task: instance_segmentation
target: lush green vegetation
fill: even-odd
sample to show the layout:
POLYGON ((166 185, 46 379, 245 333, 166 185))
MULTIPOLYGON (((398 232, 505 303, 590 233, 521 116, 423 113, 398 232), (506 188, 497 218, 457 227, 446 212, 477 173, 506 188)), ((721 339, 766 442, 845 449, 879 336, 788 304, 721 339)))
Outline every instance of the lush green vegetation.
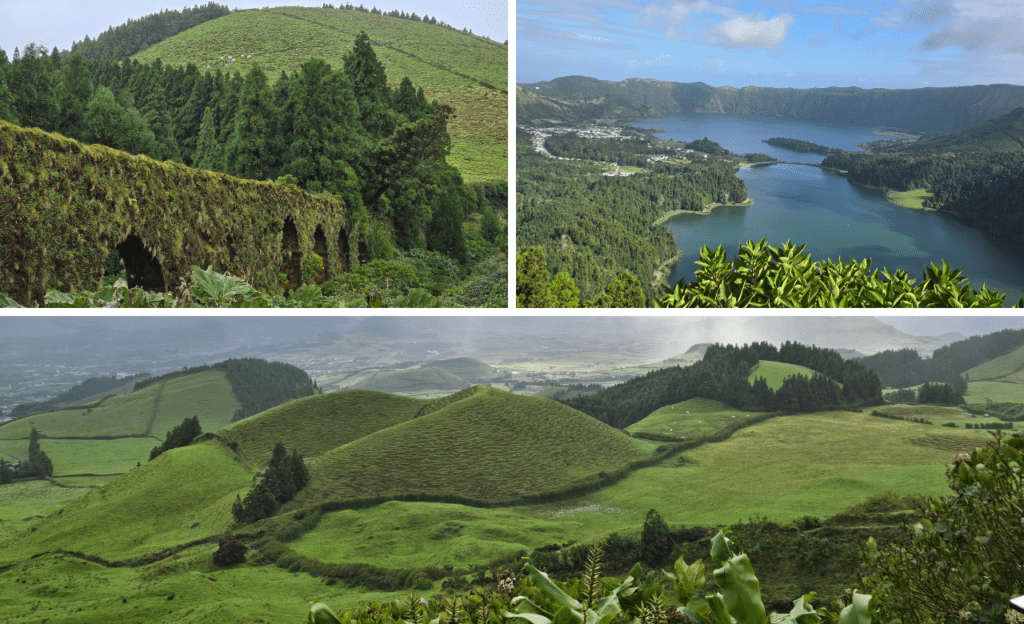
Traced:
MULTIPOLYGON (((45 226, 35 241, 18 232, 15 264, 35 264, 43 284, 26 283, 23 273, 13 273, 6 288, 18 303, 39 302, 50 286, 66 292, 96 285, 109 249, 117 247, 127 268, 128 286, 168 292, 193 264, 235 272, 263 291, 292 290, 304 282, 320 284, 372 259, 391 260, 400 248, 405 254, 429 249, 455 261, 460 267, 503 256, 502 228, 493 208, 504 211, 504 170, 471 188, 445 159, 454 144, 446 129, 456 110, 444 103, 432 102, 406 78, 392 88, 365 32, 350 34, 353 44, 334 71, 323 59, 307 58, 272 85, 258 64, 247 68, 247 74, 203 73, 194 65, 173 67, 158 60, 147 63, 48 55, 32 44, 11 64, 0 51, 0 80, 17 95, 0 113, 0 118, 123 150, 253 179, 297 184, 309 192, 341 198, 326 212, 317 205, 307 224, 292 204, 268 223, 235 225, 218 212, 236 202, 221 202, 211 210, 202 204, 210 201, 209 176, 200 176, 204 202, 196 202, 195 181, 146 170, 143 186, 99 190, 89 177, 92 167, 75 162, 83 148, 72 143, 62 146, 75 155, 57 167, 62 176, 26 175, 37 166, 53 169, 52 148, 26 149, 24 136, 6 160, 26 165, 2 174, 13 184, 6 203, 13 212, 23 211, 22 197, 51 208, 51 195, 80 197, 95 217, 97 200, 109 201, 132 215, 126 218, 103 214, 104 227, 81 223, 90 240, 45 226), (150 223, 160 211, 148 205, 153 200, 179 218, 161 231, 150 223), (464 227, 470 215, 482 234, 468 251, 464 227), (36 258, 50 243, 63 250, 67 258, 36 258), (90 187, 80 192, 54 187, 69 184, 90 187), (141 240, 127 232, 147 232, 141 240)), ((417 20, 396 19, 431 31, 458 33, 417 20)), ((469 37, 506 55, 504 46, 469 37)), ((247 206, 268 204, 245 197, 247 206)), ((43 222, 67 221, 66 209, 58 218, 43 222)), ((370 21, 394 19, 373 14, 370 21)), ((360 11, 331 11, 356 16, 360 11)))
POLYGON ((679 152, 688 146, 684 143, 660 141, 649 134, 634 136, 629 135, 616 139, 581 137, 576 133, 550 135, 543 144, 554 157, 569 158, 601 162, 616 163, 621 166, 649 167, 651 163, 650 156, 667 156, 675 158, 683 158, 679 152))
POLYGON ((890 201, 904 207, 921 209, 925 207, 925 202, 933 197, 932 193, 923 189, 917 189, 908 191, 891 191, 887 193, 886 198, 890 201))
POLYGON ((112 26, 93 40, 87 35, 84 40, 73 44, 70 53, 79 53, 85 58, 110 58, 118 60, 124 59, 161 41, 212 19, 226 15, 231 12, 229 8, 211 1, 201 7, 197 6, 192 9, 186 7, 181 10, 165 10, 133 20, 116 27, 112 26))
POLYGON ((65 407, 69 404, 79 404, 88 402, 92 400, 100 400, 111 394, 119 394, 127 388, 131 388, 136 380, 148 377, 149 373, 140 373, 136 375, 121 377, 97 377, 88 379, 73 387, 55 398, 45 401, 19 404, 11 409, 10 415, 17 418, 32 414, 46 412, 65 407))
MULTIPOLYGON (((960 269, 951 269, 943 260, 941 267, 933 263, 925 269, 921 280, 918 284, 904 271, 870 270, 871 259, 836 263, 831 260, 813 261, 810 254, 801 253, 805 246, 788 242, 780 247, 771 246, 763 239, 757 242, 749 241, 741 246, 733 260, 729 260, 724 247, 702 247, 694 282, 682 280, 654 302, 655 307, 671 308, 726 307, 1004 307, 1006 296, 983 286, 978 290, 973 288, 960 269)), ((1023 297, 1014 307, 1024 307, 1023 297)))
POLYGON ((877 374, 883 386, 887 388, 906 388, 915 387, 927 382, 940 382, 952 385, 961 394, 967 390, 967 383, 962 377, 964 362, 948 357, 949 351, 936 351, 931 358, 922 358, 916 349, 908 348, 899 350, 888 350, 858 359, 862 364, 877 374))

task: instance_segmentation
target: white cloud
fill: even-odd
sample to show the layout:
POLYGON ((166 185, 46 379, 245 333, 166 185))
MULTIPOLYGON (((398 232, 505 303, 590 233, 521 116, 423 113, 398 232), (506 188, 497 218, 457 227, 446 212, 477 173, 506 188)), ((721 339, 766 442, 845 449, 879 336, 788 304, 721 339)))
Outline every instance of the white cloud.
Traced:
POLYGON ((795 20, 791 14, 784 14, 766 20, 762 15, 743 15, 718 24, 712 31, 709 40, 713 45, 741 48, 745 47, 766 48, 772 48, 782 43, 785 39, 789 28, 795 20))

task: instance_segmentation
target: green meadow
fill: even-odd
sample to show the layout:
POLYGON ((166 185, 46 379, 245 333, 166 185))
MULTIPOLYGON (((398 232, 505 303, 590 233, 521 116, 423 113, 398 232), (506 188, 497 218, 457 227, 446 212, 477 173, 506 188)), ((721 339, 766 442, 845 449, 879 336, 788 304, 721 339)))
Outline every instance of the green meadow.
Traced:
POLYGON ((812 377, 816 372, 806 367, 787 363, 763 360, 756 365, 747 379, 752 385, 756 378, 764 377, 768 385, 774 390, 778 390, 782 385, 785 378, 800 375, 812 377))
MULTIPOLYGON (((55 470, 54 474, 56 478, 72 475, 103 475, 120 474, 135 468, 137 463, 148 461, 151 449, 163 441, 155 438, 121 438, 112 440, 93 440, 41 439, 40 446, 53 462, 55 470)), ((0 439, 0 455, 14 456, 20 459, 27 458, 28 440, 9 441, 0 439)))
POLYGON ((626 431, 632 433, 638 432, 680 436, 689 435, 705 435, 713 433, 726 425, 733 424, 736 420, 760 414, 759 412, 749 412, 732 408, 718 401, 699 398, 695 398, 673 405, 662 407, 642 420, 627 427, 626 431))
POLYGON ((934 194, 924 189, 916 189, 908 191, 889 191, 886 197, 891 202, 904 207, 918 209, 924 208, 923 204, 924 200, 933 197, 934 194))
MULTIPOLYGON (((1024 370, 1024 346, 1009 353, 969 369, 966 374, 970 381, 990 381, 1012 376, 1024 370)), ((1019 383, 1024 380, 1014 379, 1019 383)))
POLYGON ((136 54, 133 58, 150 63, 158 59, 174 67, 194 62, 200 70, 242 72, 258 63, 273 83, 283 71, 291 73, 312 57, 323 58, 334 68, 340 68, 359 31, 366 31, 380 61, 385 65, 390 86, 395 87, 406 76, 418 87, 422 86, 427 98, 455 106, 456 114, 449 127, 453 148, 449 161, 459 169, 465 181, 507 182, 508 118, 508 47, 498 42, 420 22, 357 11, 299 7, 282 7, 238 12, 196 26, 136 54))
POLYGON ((1024 384, 1001 381, 981 381, 977 382, 971 381, 968 385, 968 390, 964 397, 968 403, 985 403, 989 401, 997 403, 1024 403, 1024 384))

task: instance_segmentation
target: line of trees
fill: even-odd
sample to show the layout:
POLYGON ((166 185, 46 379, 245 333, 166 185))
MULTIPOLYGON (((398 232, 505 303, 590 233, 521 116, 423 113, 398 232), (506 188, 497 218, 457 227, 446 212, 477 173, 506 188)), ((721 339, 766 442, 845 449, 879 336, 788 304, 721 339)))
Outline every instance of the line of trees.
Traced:
POLYGON ((17 479, 33 477, 45 478, 52 476, 54 468, 51 460, 41 448, 39 442, 40 433, 32 426, 30 434, 28 453, 28 459, 15 464, 8 463, 5 459, 0 458, 0 484, 10 483, 17 479))
POLYGON ((165 440, 161 445, 154 447, 151 451, 149 461, 151 461, 166 451, 187 446, 197 437, 203 434, 197 415, 190 418, 185 418, 181 424, 175 427, 167 433, 165 440))
POLYGON ((961 376, 962 370, 948 358, 943 356, 928 358, 922 358, 913 347, 896 350, 888 350, 864 357, 858 361, 877 374, 883 386, 900 389, 916 386, 926 382, 939 382, 950 385, 960 396, 967 392, 967 381, 961 376))
POLYGON ((294 448, 289 456, 284 444, 278 441, 272 453, 272 457, 266 470, 258 479, 257 483, 247 494, 243 501, 239 495, 232 507, 232 514, 236 522, 248 523, 271 516, 286 502, 292 499, 310 480, 310 475, 303 460, 294 448))
POLYGON ((716 400, 733 407, 755 411, 797 413, 836 409, 846 406, 869 406, 882 404, 881 385, 876 375, 858 362, 845 360, 834 351, 787 341, 779 348, 764 341, 742 346, 716 344, 709 346, 702 361, 686 367, 677 366, 653 371, 595 394, 570 398, 562 402, 614 427, 624 428, 644 418, 659 408, 697 397, 716 400), (777 361, 808 367, 816 372, 810 377, 799 375, 785 379, 780 389, 774 392, 760 376, 752 385, 748 380, 752 367, 762 360, 777 361))

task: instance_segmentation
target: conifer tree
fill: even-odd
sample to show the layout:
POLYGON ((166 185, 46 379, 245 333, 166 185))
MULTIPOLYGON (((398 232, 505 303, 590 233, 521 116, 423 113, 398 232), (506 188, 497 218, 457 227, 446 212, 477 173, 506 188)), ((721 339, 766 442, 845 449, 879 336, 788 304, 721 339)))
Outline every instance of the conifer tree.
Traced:
POLYGON ((394 121, 389 114, 391 110, 391 93, 387 83, 387 76, 383 65, 377 58, 367 34, 361 31, 357 37, 352 50, 344 56, 344 73, 349 77, 354 89, 354 93, 359 105, 363 127, 375 136, 381 137, 390 134, 394 128, 394 121))
POLYGON ((667 524, 656 510, 652 509, 647 514, 641 535, 641 560, 651 566, 658 565, 670 555, 672 550, 672 542, 667 524))
POLYGON ((223 170, 223 158, 221 145, 217 140, 213 108, 208 106, 203 115, 193 159, 193 167, 217 171, 223 170))
POLYGON ((56 80, 52 62, 43 49, 33 43, 26 45, 24 54, 14 65, 9 86, 14 95, 16 113, 24 127, 36 127, 49 131, 53 131, 58 119, 59 107, 56 95, 56 80))
POLYGON ((578 308, 580 305, 579 297, 581 292, 569 274, 563 271, 555 275, 548 284, 548 299, 547 307, 558 308, 578 308))
POLYGON ((53 466, 51 461, 48 457, 45 452, 41 450, 38 439, 40 434, 33 426, 30 433, 29 452, 28 454, 32 472, 42 478, 52 476, 53 472, 53 466))
POLYGON ((62 68, 62 80, 57 88, 57 94, 60 110, 60 121, 57 129, 66 136, 80 140, 84 140, 86 135, 85 114, 88 102, 94 90, 91 74, 80 54, 75 53, 62 68))
POLYGON ((231 138, 226 147, 226 161, 228 172, 238 176, 258 180, 269 178, 273 164, 269 142, 270 120, 272 114, 270 107, 270 91, 266 76, 257 64, 247 74, 239 100, 239 106, 233 121, 234 126, 231 138))

